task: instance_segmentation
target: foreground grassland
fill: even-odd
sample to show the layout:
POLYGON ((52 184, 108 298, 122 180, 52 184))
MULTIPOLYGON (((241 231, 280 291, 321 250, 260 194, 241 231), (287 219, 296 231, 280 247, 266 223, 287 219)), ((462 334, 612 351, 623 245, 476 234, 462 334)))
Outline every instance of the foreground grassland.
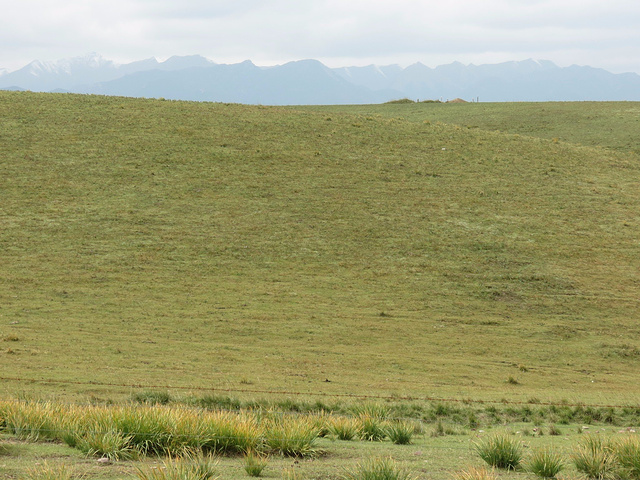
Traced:
POLYGON ((233 105, 0 91, 0 271, 0 355, 3 396, 19 394, 119 400, 130 395, 131 388, 103 384, 163 385, 179 391, 213 388, 256 392, 305 392, 309 398, 336 394, 529 400, 638 404, 640 349, 638 310, 640 294, 640 164, 635 153, 472 128, 370 114, 348 114, 233 105))
POLYGON ((463 473, 483 468, 484 460, 497 467, 505 467, 504 458, 513 469, 484 474, 486 478, 533 479, 542 475, 534 459, 551 453, 558 463, 563 478, 623 478, 633 480, 640 477, 640 439, 633 429, 576 425, 513 424, 509 427, 471 431, 465 428, 438 425, 432 428, 418 422, 397 421, 389 417, 383 406, 361 408, 359 414, 346 416, 328 414, 290 415, 268 410, 229 411, 207 411, 186 407, 124 405, 118 406, 73 406, 56 403, 0 401, 0 477, 5 478, 22 478, 64 480, 68 478, 106 479, 163 478, 182 480, 209 478, 184 475, 158 477, 151 474, 178 467, 182 471, 195 463, 219 479, 249 478, 246 469, 249 455, 262 462, 264 478, 302 479, 307 478, 381 479, 398 478, 417 479, 464 478, 463 473), (403 476, 360 476, 362 465, 386 465, 403 476), (597 464, 603 453, 607 459, 604 465, 597 464), (495 448, 496 440, 509 449, 495 448))

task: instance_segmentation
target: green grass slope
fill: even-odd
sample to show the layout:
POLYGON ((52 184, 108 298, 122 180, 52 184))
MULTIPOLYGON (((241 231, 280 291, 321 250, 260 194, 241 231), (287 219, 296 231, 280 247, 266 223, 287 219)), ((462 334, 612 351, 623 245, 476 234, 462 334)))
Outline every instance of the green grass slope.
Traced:
POLYGON ((398 117, 413 121, 422 122, 426 120, 458 125, 467 128, 476 128, 537 137, 595 147, 601 147, 625 152, 632 151, 640 155, 640 102, 552 102, 532 103, 528 102, 516 103, 455 103, 451 104, 431 103, 409 103, 397 103, 397 104, 339 106, 318 106, 304 107, 305 110, 339 112, 353 114, 372 114, 393 118, 398 117))
POLYGON ((46 385, 4 380, 3 393, 37 390, 60 394, 127 393, 128 389, 101 387, 100 382, 286 391, 326 394, 436 395, 490 399, 577 399, 587 401, 631 401, 640 393, 637 376, 640 354, 639 300, 640 174, 637 155, 434 123, 234 105, 0 91, 0 272, 0 358, 3 377, 93 382, 97 385, 46 385))

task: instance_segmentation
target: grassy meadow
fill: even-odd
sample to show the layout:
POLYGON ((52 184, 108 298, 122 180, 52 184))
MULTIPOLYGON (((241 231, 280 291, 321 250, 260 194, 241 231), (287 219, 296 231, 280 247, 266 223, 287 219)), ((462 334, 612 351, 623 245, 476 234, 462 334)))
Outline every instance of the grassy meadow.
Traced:
MULTIPOLYGON (((285 108, 24 92, 0 92, 0 397, 98 404, 119 403, 143 391, 163 391, 186 405, 208 393, 234 396, 242 407, 280 405, 281 410, 315 402, 346 412, 365 397, 393 405, 395 414, 433 423, 441 417, 463 431, 455 435, 417 436, 418 447, 400 447, 387 441, 337 444, 323 437, 317 441, 331 453, 307 472, 313 478, 327 478, 368 454, 393 455, 428 479, 476 460, 469 443, 482 424, 561 421, 577 436, 575 422, 607 421, 603 412, 581 416, 585 410, 525 412, 520 406, 506 416, 505 402, 585 404, 637 406, 639 393, 640 211, 639 105, 634 103, 572 104, 415 104, 285 108), (449 448, 449 441, 461 452, 422 459, 423 452, 449 448)), ((0 464, 19 472, 36 447, 16 438, 4 415, 5 443, 19 454, 0 457, 0 464)), ((618 409, 616 425, 637 421, 637 409, 618 409)), ((285 456, 280 467, 299 467, 285 456)), ((133 467, 103 476, 132 474, 133 467)), ((77 455, 56 450, 55 458, 77 455)))
MULTIPOLYGON (((320 113, 251 106, 66 95, 2 92, 0 98, 3 187, 0 191, 2 267, 0 325, 4 377, 182 387, 290 391, 317 394, 399 395, 521 400, 530 399, 627 403, 638 396, 637 370, 640 354, 638 319, 640 211, 639 166, 637 154, 438 123, 360 115, 320 113)), ((55 395, 129 395, 128 388, 3 381, 4 393, 47 390, 55 395)))

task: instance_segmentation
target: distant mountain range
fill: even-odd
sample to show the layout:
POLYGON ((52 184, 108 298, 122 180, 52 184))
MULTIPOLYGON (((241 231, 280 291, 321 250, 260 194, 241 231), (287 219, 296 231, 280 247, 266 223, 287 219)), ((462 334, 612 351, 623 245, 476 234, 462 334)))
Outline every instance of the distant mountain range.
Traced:
POLYGON ((432 68, 419 63, 403 68, 398 65, 330 68, 315 60, 303 60, 270 67, 259 67, 248 61, 237 64, 217 64, 201 56, 174 56, 161 63, 154 58, 119 65, 96 54, 51 62, 35 61, 15 72, 0 69, 0 89, 65 92, 202 101, 211 101, 269 105, 378 103, 403 98, 416 100, 461 98, 470 101, 558 101, 619 100, 640 101, 640 75, 634 73, 614 74, 601 69, 583 66, 559 67, 549 61, 526 60, 487 65, 464 65, 457 62, 432 68))

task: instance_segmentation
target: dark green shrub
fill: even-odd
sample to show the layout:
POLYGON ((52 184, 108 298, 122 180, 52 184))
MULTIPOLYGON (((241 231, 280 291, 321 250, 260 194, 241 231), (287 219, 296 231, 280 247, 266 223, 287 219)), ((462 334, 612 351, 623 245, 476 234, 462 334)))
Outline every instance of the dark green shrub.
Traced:
POLYGON ((553 424, 548 427, 548 431, 549 435, 554 436, 558 436, 562 435, 562 431, 554 425, 553 424))
POLYGON ((392 100, 384 103, 389 104, 409 104, 414 103, 416 102, 412 100, 407 98, 401 98, 403 99, 392 100))
POLYGON ((134 394, 132 398, 135 402, 145 404, 155 404, 166 405, 171 402, 172 398, 168 392, 148 391, 145 391, 134 394))
POLYGON ((201 398, 196 400, 196 404, 202 408, 213 410, 220 409, 233 410, 237 410, 242 408, 242 402, 236 398, 230 397, 228 396, 206 395, 201 398))

